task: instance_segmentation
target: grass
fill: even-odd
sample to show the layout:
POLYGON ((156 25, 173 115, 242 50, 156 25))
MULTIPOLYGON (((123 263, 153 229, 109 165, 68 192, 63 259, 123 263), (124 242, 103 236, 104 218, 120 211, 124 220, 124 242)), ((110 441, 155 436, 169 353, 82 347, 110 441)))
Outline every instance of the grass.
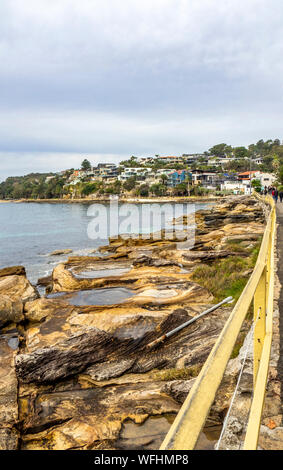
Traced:
POLYGON ((186 368, 174 369, 156 370, 152 371, 153 379, 156 380, 166 381, 191 379, 192 378, 197 377, 202 367, 202 365, 201 364, 197 364, 186 368))
POLYGON ((196 268, 192 276, 192 280, 198 283, 209 290, 215 298, 215 301, 218 302, 231 295, 237 301, 249 278, 251 269, 254 268, 260 248, 261 240, 259 240, 252 248, 242 247, 239 241, 227 242, 237 247, 242 251, 250 255, 242 258, 240 251, 238 256, 232 256, 222 260, 217 261, 212 264, 202 264, 196 268))
POLYGON ((209 290, 215 298, 216 302, 223 300, 227 296, 232 295, 237 300, 248 279, 248 276, 243 274, 249 269, 249 260, 234 256, 214 263, 210 265, 204 264, 196 268, 191 279, 209 290))
POLYGON ((246 247, 242 245, 243 240, 239 240, 235 239, 236 240, 227 240, 226 244, 225 245, 225 249, 226 249, 235 253, 245 253, 247 252, 247 248, 246 247))
MULTIPOLYGON (((241 246, 241 240, 228 240, 227 245, 232 251, 239 253, 239 256, 232 256, 223 260, 218 261, 212 264, 203 264, 196 268, 192 277, 193 280, 209 290, 215 296, 215 302, 218 302, 231 295, 237 301, 241 294, 250 276, 250 272, 255 266, 260 249, 261 243, 261 236, 258 241, 250 248, 241 246), (250 256, 241 257, 240 254, 245 252, 250 256)), ((237 358, 251 324, 253 316, 253 306, 251 303, 246 318, 239 334, 231 355, 231 359, 237 358)))

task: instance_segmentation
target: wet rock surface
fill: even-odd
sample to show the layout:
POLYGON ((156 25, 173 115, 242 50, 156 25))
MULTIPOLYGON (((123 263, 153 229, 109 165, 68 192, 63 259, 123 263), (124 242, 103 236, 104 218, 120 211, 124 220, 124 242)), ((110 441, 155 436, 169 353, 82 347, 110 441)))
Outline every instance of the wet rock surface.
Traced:
POLYGON ((56 250, 50 253, 49 256, 57 256, 61 255, 68 254, 72 253, 73 250, 71 249, 63 249, 59 250, 56 250))
MULTIPOLYGON (((71 256, 67 262, 56 265, 51 278, 42 281, 48 288, 49 295, 39 298, 36 290, 28 281, 22 271, 0 275, 0 325, 10 326, 16 330, 3 340, 4 361, 0 384, 0 415, 4 424, 0 431, 0 445, 4 448, 41 449, 109 449, 158 448, 170 424, 179 409, 232 310, 232 306, 223 307, 185 328, 153 349, 146 347, 154 340, 200 313, 215 301, 210 289, 192 280, 194 269, 204 263, 210 264, 234 256, 246 256, 245 250, 234 252, 228 242, 234 237, 240 244, 248 240, 252 244, 257 242, 264 229, 262 210, 255 200, 245 197, 236 197, 208 211, 200 211, 196 216, 196 242, 192 250, 179 249, 178 240, 159 237, 123 239, 109 239, 109 245, 100 248, 104 256, 71 256), (117 300, 114 292, 131 291, 131 296, 117 300), (103 293, 112 300, 104 304, 96 300, 103 293), (71 300, 85 295, 88 301, 77 303, 71 300), (16 333, 20 346, 15 341, 16 333)), ((209 417, 209 426, 219 426, 227 409, 236 379, 235 370, 231 368, 219 391, 209 417)))

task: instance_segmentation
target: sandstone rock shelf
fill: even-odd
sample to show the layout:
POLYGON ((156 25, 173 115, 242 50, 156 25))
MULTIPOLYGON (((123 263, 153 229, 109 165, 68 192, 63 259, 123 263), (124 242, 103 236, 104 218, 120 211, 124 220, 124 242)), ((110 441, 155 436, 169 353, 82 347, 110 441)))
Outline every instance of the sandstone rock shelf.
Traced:
MULTIPOLYGON (((176 239, 160 237, 122 239, 110 239, 108 245, 100 248, 105 256, 70 256, 67 262, 58 264, 50 278, 41 281, 47 288, 47 294, 40 297, 37 291, 29 282, 22 267, 8 268, 0 271, 0 347, 2 360, 0 372, 0 448, 41 449, 90 449, 155 448, 168 427, 168 416, 174 419, 233 307, 223 307, 186 328, 151 352, 144 347, 151 341, 198 314, 215 301, 212 285, 199 275, 199 271, 233 259, 238 260, 239 269, 247 266, 264 230, 264 213, 259 203, 251 197, 233 197, 209 210, 199 211, 196 215, 195 245, 189 250, 181 247, 176 239), (149 426, 154 437, 150 442, 144 438, 144 430, 149 426), (114 292, 123 292, 131 294, 116 302, 114 292), (105 304, 97 300, 102 292, 108 300, 105 304), (73 300, 85 295, 87 300, 79 303, 73 300), (140 425, 139 438, 136 437, 136 426, 140 425), (199 281, 194 280, 197 272, 199 281)), ((235 384, 239 363, 237 357, 231 360, 206 425, 214 427, 221 424, 235 384)), ((250 275, 247 268, 243 277, 250 275)))

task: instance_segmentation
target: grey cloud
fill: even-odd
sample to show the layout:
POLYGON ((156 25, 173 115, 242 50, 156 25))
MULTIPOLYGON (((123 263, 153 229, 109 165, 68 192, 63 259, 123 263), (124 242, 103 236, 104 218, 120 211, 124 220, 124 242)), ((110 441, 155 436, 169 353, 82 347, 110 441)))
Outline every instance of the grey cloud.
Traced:
MULTIPOLYGON (((223 140, 236 144, 247 144, 260 137, 280 137, 282 126, 282 54, 283 44, 282 29, 283 9, 282 0, 227 0, 219 2, 212 0, 125 0, 80 0, 28 0, 2 0, 0 4, 0 59, 2 64, 0 74, 0 147, 1 169, 10 168, 5 152, 15 152, 13 160, 18 162, 19 171, 25 172, 25 165, 32 166, 21 154, 31 151, 31 163, 33 154, 86 152, 116 155, 138 153, 166 153, 204 150, 208 146, 223 140)), ((40 167, 40 158, 34 158, 35 170, 40 167)))

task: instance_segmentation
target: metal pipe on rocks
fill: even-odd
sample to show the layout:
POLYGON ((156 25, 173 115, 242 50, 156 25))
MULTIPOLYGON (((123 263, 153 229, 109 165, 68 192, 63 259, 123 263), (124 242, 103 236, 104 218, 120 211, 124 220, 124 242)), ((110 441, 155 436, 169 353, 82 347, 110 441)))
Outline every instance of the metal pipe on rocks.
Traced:
POLYGON ((229 296, 217 304, 214 305, 200 314, 184 323, 180 325, 174 329, 161 336, 161 337, 153 341, 147 345, 145 349, 148 350, 152 350, 167 339, 183 329, 201 318, 206 315, 214 311, 220 307, 221 306, 227 303, 231 303, 234 301, 233 297, 229 296))

